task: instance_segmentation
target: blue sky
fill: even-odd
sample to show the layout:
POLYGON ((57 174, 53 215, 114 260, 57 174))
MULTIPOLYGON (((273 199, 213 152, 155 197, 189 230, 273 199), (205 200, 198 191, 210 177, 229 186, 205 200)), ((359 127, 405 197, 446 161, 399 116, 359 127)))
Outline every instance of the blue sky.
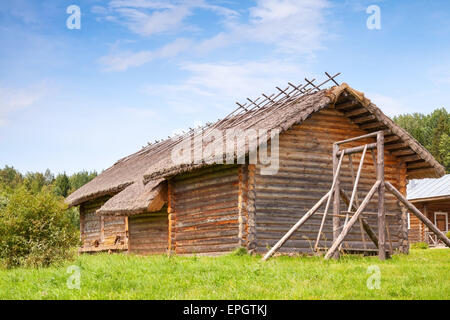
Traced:
POLYGON ((450 108, 450 4, 449 0, 407 1, 260 0, 255 1, 207 0, 175 1, 128 0, 97 1, 93 0, 49 1, 1 0, 0 12, 0 166, 12 165, 23 172, 51 170, 70 173, 84 169, 100 171, 107 168, 120 158, 138 150, 149 141, 166 137, 182 129, 222 117, 236 106, 234 102, 272 92, 274 87, 284 85, 289 81, 299 83, 305 76, 322 78, 324 70, 330 73, 342 72, 340 80, 363 92, 390 116, 402 113, 421 112, 427 113, 439 107, 450 108), (366 21, 370 15, 365 12, 369 5, 378 5, 381 11, 381 30, 368 30, 366 21), (66 8, 75 4, 81 9, 81 29, 68 30, 66 8))

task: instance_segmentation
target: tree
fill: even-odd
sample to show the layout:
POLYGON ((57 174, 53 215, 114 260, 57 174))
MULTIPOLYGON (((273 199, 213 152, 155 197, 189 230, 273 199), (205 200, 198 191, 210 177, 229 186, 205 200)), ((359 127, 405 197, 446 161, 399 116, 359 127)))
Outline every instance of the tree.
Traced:
POLYGON ((69 194, 73 192, 81 187, 93 179, 97 176, 97 172, 96 171, 90 172, 83 170, 70 176, 69 181, 70 179, 70 189, 69 194))
POLYGON ((445 108, 435 109, 431 114, 427 115, 417 113, 400 115, 393 118, 395 122, 406 130, 434 156, 437 161, 444 165, 448 173, 450 173, 450 164, 448 159, 450 152, 448 138, 450 135, 450 115, 445 108))
POLYGON ((6 165, 4 169, 0 169, 0 184, 1 186, 13 189, 17 187, 23 183, 23 178, 22 174, 12 167, 10 167, 6 165))
POLYGON ((441 137, 439 146, 439 150, 440 152, 443 156, 442 162, 445 167, 446 167, 448 173, 450 166, 450 136, 444 133, 441 137))
POLYGON ((66 198, 70 189, 71 188, 69 179, 65 172, 64 174, 59 174, 54 181, 53 186, 54 184, 54 190, 56 194, 66 198))

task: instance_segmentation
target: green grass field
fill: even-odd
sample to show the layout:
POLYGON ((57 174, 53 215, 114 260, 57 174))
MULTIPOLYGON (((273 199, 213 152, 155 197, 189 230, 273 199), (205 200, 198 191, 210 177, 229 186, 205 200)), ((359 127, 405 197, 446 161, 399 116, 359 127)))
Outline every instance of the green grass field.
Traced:
POLYGON ((148 256, 144 257, 118 254, 81 255, 75 260, 60 266, 40 269, 0 269, 0 299, 450 299, 450 249, 435 249, 433 250, 412 250, 410 255, 395 255, 392 259, 382 262, 375 257, 345 256, 337 261, 329 261, 316 257, 278 257, 264 263, 260 261, 260 257, 232 254, 219 257, 184 257, 148 256), (68 289, 67 281, 71 274, 66 272, 70 265, 76 265, 81 269, 80 289, 68 289), (371 274, 368 270, 368 266, 378 266, 381 274, 380 288, 370 290, 367 286, 367 281, 371 274))

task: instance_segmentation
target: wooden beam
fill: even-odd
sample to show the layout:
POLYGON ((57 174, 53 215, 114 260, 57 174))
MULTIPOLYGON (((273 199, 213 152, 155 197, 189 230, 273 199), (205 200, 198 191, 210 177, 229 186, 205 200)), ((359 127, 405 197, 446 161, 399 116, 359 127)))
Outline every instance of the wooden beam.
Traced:
MULTIPOLYGON (((333 216, 332 220, 333 226, 333 240, 337 239, 339 232, 340 220, 339 216, 340 212, 340 195, 339 197, 340 191, 340 181, 339 178, 336 182, 336 186, 333 195, 334 196, 333 203, 333 216)), ((333 150, 332 154, 333 160, 333 175, 336 175, 338 167, 337 154, 339 150, 339 146, 337 144, 333 144, 333 150)), ((339 258, 339 253, 335 254, 335 258, 339 258)), ((351 155, 348 156, 351 157, 351 155)))
POLYGON ((372 133, 371 133, 355 137, 343 140, 336 142, 335 143, 335 144, 340 145, 346 143, 355 141, 363 139, 372 137, 376 137, 378 133, 379 132, 374 132, 372 133))
POLYGON ((402 140, 398 136, 394 134, 389 134, 389 136, 387 132, 385 132, 385 143, 388 143, 397 141, 402 140))
POLYGON ((377 181, 372 187, 369 192, 366 196, 358 209, 352 217, 349 222, 343 229, 339 236, 333 243, 331 247, 328 251, 325 256, 325 259, 328 259, 332 257, 350 230, 353 225, 356 221, 361 213, 363 211, 370 201, 374 194, 378 189, 381 181, 377 181))
POLYGON ((377 144, 375 143, 370 143, 372 144, 363 145, 351 148, 348 148, 341 151, 339 151, 337 155, 339 156, 343 153, 347 155, 361 152, 366 148, 367 150, 371 150, 377 147, 377 144))
POLYGON ((415 155, 401 156, 398 157, 401 161, 406 162, 410 162, 420 160, 422 159, 416 154, 415 155))
POLYGON ((387 181, 385 183, 386 189, 391 192, 395 196, 396 196, 399 201, 405 205, 408 210, 412 213, 432 231, 436 234, 438 238, 442 241, 450 248, 450 239, 446 237, 446 235, 441 231, 423 214, 396 189, 392 184, 387 181))
POLYGON ((319 230, 315 244, 314 249, 316 250, 317 246, 318 247, 323 228, 326 218, 329 207, 331 200, 331 195, 333 195, 335 189, 336 183, 339 179, 340 170, 341 168, 344 156, 343 152, 340 157, 339 162, 337 166, 336 171, 334 174, 332 185, 330 191, 330 196, 327 200, 327 201, 324 213, 319 230))
POLYGON ((359 117, 351 119, 351 121, 357 124, 364 123, 375 120, 377 118, 373 115, 369 115, 367 116, 359 117))
POLYGON ((405 148, 410 146, 409 145, 405 143, 395 143, 393 144, 385 144, 385 149, 388 150, 393 150, 405 148))
POLYGON ((323 203, 326 200, 331 197, 331 191, 330 191, 320 199, 302 218, 283 236, 266 254, 262 259, 264 262, 268 259, 287 241, 297 229, 301 227, 319 208, 323 203))
POLYGON ((337 104, 335 106, 336 109, 340 110, 344 109, 348 109, 356 106, 360 106, 360 104, 359 102, 355 100, 351 100, 343 103, 337 104))
POLYGON ((382 123, 377 121, 376 122, 360 125, 360 128, 364 130, 369 129, 374 129, 383 128, 386 126, 382 123))
MULTIPOLYGON (((369 237, 378 249, 378 239, 375 233, 367 222, 364 218, 361 218, 361 221, 363 225, 363 227, 369 237)), ((347 205, 348 205, 350 201, 348 196, 342 188, 340 190, 340 195, 341 197, 347 205)), ((358 208, 354 205, 353 204, 353 208, 356 212, 358 208)))
POLYGON ((344 113, 346 117, 350 117, 357 116, 363 114, 370 113, 366 108, 362 107, 363 108, 360 108, 350 111, 344 113))
POLYGON ((410 155, 415 154, 415 150, 414 152, 412 149, 401 149, 403 150, 391 151, 391 154, 395 156, 399 156, 410 155))
POLYGON ((380 260, 386 260, 386 252, 385 245, 386 237, 385 233, 386 228, 385 207, 385 190, 384 183, 385 179, 384 174, 384 134, 380 132, 377 136, 377 179, 380 183, 378 190, 378 238, 379 248, 378 255, 380 260))

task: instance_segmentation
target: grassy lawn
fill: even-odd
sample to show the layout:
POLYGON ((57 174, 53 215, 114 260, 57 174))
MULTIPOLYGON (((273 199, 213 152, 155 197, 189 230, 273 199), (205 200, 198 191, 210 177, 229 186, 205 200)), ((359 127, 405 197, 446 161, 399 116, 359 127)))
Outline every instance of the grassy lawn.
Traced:
POLYGON ((83 255, 62 266, 38 269, 16 269, 10 270, 0 269, 0 299, 450 299, 450 249, 436 249, 434 250, 412 250, 410 255, 396 255, 390 260, 383 262, 374 257, 346 256, 337 261, 327 261, 317 257, 278 257, 262 263, 259 257, 232 254, 220 257, 194 257, 138 256, 113 254, 83 255), (66 284, 69 274, 66 269, 72 265, 79 266, 81 271, 81 289, 69 289, 66 284), (371 274, 367 267, 377 265, 381 273, 380 289, 369 290, 366 283, 371 274))

